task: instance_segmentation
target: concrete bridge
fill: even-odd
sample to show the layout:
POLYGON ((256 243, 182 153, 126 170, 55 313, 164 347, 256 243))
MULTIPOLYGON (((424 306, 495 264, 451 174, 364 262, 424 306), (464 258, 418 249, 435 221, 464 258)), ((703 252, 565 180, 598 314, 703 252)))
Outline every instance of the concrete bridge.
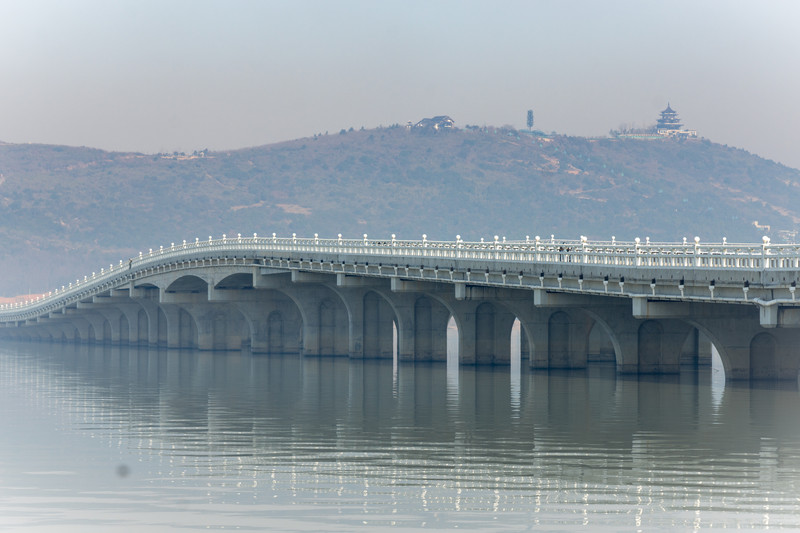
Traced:
POLYGON ((699 364, 710 353, 704 343, 712 343, 719 353, 728 379, 797 379, 800 366, 800 303, 794 299, 800 265, 800 245, 772 245, 766 237, 761 244, 702 243, 697 240, 675 244, 636 242, 540 239, 481 241, 415 241, 358 239, 284 238, 236 236, 181 243, 143 253, 28 302, 0 306, 0 337, 47 341, 150 345, 207 350, 250 350, 257 353, 301 353, 309 356, 390 357, 411 361, 445 361, 450 318, 457 325, 459 363, 504 365, 510 362, 512 325, 519 320, 522 359, 533 368, 583 368, 592 354, 606 353, 623 373, 675 373, 682 364, 699 364))

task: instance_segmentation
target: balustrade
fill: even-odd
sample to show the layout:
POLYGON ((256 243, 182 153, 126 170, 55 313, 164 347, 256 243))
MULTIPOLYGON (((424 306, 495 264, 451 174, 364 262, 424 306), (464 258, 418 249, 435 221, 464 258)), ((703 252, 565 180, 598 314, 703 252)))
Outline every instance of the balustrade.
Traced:
POLYGON ((800 245, 772 245, 766 236, 761 244, 700 243, 699 239, 681 244, 642 242, 637 238, 635 242, 607 241, 590 241, 585 237, 575 240, 543 240, 537 236, 534 240, 510 241, 497 237, 487 242, 469 242, 462 240, 460 235, 453 241, 430 241, 425 234, 421 240, 398 240, 393 234, 390 240, 370 240, 366 234, 360 239, 344 239, 341 235, 333 239, 296 237, 280 238, 274 232, 271 237, 243 237, 240 233, 234 238, 213 239, 188 241, 139 253, 137 257, 94 273, 33 300, 0 305, 0 317, 27 311, 30 316, 71 303, 102 287, 117 286, 132 279, 138 273, 178 263, 181 259, 199 254, 225 252, 232 255, 263 254, 279 252, 290 254, 326 254, 392 257, 404 262, 420 257, 450 259, 526 263, 556 263, 646 268, 688 269, 797 270, 800 266, 800 245))

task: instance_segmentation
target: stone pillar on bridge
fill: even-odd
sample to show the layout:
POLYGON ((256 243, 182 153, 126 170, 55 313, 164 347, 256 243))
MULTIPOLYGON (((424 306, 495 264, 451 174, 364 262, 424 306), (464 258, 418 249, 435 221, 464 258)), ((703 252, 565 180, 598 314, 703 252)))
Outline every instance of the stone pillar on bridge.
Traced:
POLYGON ((447 331, 449 319, 453 316, 459 328, 459 360, 466 364, 475 364, 475 309, 481 302, 467 302, 456 300, 453 295, 452 286, 419 282, 394 278, 392 282, 392 293, 386 296, 393 301, 398 314, 398 334, 399 342, 398 355, 400 360, 427 361, 438 361, 443 362, 447 360, 447 331))
POLYGON ((167 320, 162 307, 158 304, 159 296, 159 291, 156 289, 134 288, 129 289, 131 300, 140 306, 146 316, 146 331, 141 331, 145 325, 141 323, 141 316, 140 312, 137 329, 139 344, 147 344, 151 346, 167 346, 167 320))
POLYGON ((105 297, 94 297, 92 305, 98 306, 100 313, 107 317, 112 326, 112 337, 115 329, 118 329, 115 343, 121 344, 142 345, 148 344, 149 340, 150 321, 141 304, 128 296, 128 289, 111 291, 111 296, 105 297))
POLYGON ((381 291, 379 286, 389 284, 382 280, 373 281, 369 279, 348 277, 340 275, 336 277, 337 285, 333 290, 342 300, 347 310, 348 328, 348 350, 350 358, 361 359, 365 358, 376 359, 392 359, 394 350, 393 341, 393 329, 396 318, 394 309, 385 296, 385 291, 381 291))
POLYGON ((397 356, 399 361, 413 361, 417 360, 417 345, 415 311, 415 303, 421 295, 415 292, 402 292, 398 293, 388 290, 378 290, 379 294, 391 302, 391 306, 395 314, 397 331, 397 356))
POLYGON ((52 314, 50 318, 56 323, 62 325, 63 328, 72 330, 72 337, 70 337, 73 342, 80 343, 86 343, 88 338, 89 324, 86 320, 78 317, 71 317, 63 312, 52 314))
POLYGON ((424 295, 419 295, 414 301, 414 359, 418 361, 447 361, 447 331, 449 319, 451 315, 449 310, 439 301, 424 295))
POLYGON ((216 295, 223 295, 228 292, 227 299, 236 305, 248 324, 250 350, 254 353, 281 354, 299 354, 301 350, 301 337, 303 321, 299 310, 294 302, 281 292, 273 290, 241 291, 227 291, 218 290, 216 295))
POLYGON ((243 331, 245 327, 245 320, 241 313, 231 304, 215 303, 208 304, 188 304, 183 307, 193 317, 197 326, 197 349, 202 350, 241 350, 242 346, 243 331))
MULTIPOLYGON (((86 337, 87 343, 96 344, 110 344, 111 340, 111 336, 110 325, 106 319, 98 313, 88 312, 84 313, 80 313, 79 317, 88 323, 86 337)), ((71 314, 77 314, 80 312, 75 309, 66 309, 71 314)))
POLYGON ((320 285, 313 286, 289 287, 285 292, 297 303, 303 317, 303 354, 307 356, 347 356, 349 352, 349 322, 347 310, 340 297, 327 287, 320 285))
POLYGON ((532 317, 524 321, 532 332, 533 338, 529 365, 533 368, 543 368, 578 369, 587 367, 588 339, 592 326, 592 318, 580 309, 555 307, 548 309, 537 309, 531 312, 532 317))
POLYGON ((122 338, 126 343, 129 332, 127 320, 122 311, 104 304, 84 303, 78 303, 78 309, 90 309, 104 319, 101 328, 104 343, 119 345, 122 338), (121 328, 123 318, 125 318, 125 327, 128 328, 124 332, 123 338, 121 328))
POLYGON ((166 318, 166 331, 167 347, 172 349, 187 348, 193 348, 197 347, 197 328, 194 319, 181 305, 162 301, 159 305, 166 318))
POLYGON ((466 284, 456 284, 454 293, 446 302, 459 328, 459 364, 481 364, 510 365, 511 341, 511 332, 515 318, 519 318, 524 327, 528 327, 529 321, 525 320, 532 306, 529 292, 470 285, 466 284))
POLYGON ((717 348, 725 370, 726 380, 797 380, 800 360, 797 355, 797 348, 800 344, 800 328, 792 327, 767 328, 762 326, 759 319, 759 308, 747 305, 721 305, 709 303, 681 302, 651 302, 643 298, 634 298, 633 303, 633 316, 654 319, 677 318, 698 328, 717 348))
POLYGON ((690 333, 686 340, 681 356, 681 364, 694 367, 711 365, 712 355, 712 345, 709 339, 695 327, 690 333))

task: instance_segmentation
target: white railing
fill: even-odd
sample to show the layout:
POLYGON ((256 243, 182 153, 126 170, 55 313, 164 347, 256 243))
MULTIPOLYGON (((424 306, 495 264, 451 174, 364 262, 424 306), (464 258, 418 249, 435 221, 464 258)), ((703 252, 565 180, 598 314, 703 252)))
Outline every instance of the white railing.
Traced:
POLYGON ((241 236, 189 241, 140 253, 135 257, 100 270, 44 295, 27 301, 0 305, 0 318, 16 320, 20 312, 35 312, 87 297, 95 291, 118 287, 143 270, 208 253, 220 258, 223 254, 241 257, 263 257, 285 252, 296 258, 314 259, 309 254, 357 255, 375 257, 391 257, 405 263, 417 258, 433 258, 521 263, 525 264, 556 263, 655 269, 736 269, 748 271, 800 270, 800 244, 773 245, 766 236, 761 244, 702 243, 697 239, 679 244, 646 242, 590 241, 583 237, 577 240, 543 239, 539 238, 511 241, 497 237, 489 241, 467 242, 458 237, 452 241, 410 240, 400 240, 395 238, 374 240, 365 235, 360 239, 334 239, 290 237, 260 237, 255 234, 251 238, 241 236))

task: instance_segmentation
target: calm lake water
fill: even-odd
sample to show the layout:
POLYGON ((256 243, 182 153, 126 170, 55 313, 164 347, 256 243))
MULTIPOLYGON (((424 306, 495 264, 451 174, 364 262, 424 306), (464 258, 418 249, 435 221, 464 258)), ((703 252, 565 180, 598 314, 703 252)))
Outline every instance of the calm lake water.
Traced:
POLYGON ((795 387, 778 389, 726 385, 719 371, 709 368, 665 378, 616 376, 613 365, 597 364, 579 372, 532 372, 525 368, 459 368, 452 362, 440 365, 262 356, 234 353, 3 343, 0 354, 0 531, 153 531, 223 529, 262 531, 430 531, 459 529, 489 531, 571 531, 588 526, 595 531, 683 531, 715 529, 800 529, 800 395, 795 387))

